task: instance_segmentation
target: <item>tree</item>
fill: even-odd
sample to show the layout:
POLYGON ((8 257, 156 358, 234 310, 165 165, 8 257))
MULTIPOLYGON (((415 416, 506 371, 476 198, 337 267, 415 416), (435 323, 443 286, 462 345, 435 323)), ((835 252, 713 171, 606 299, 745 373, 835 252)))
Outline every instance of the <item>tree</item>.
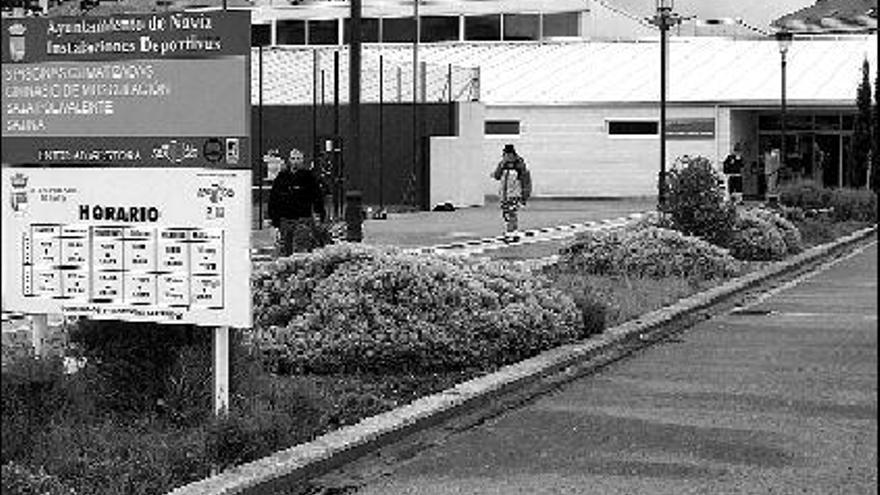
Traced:
POLYGON ((872 127, 873 127, 872 151, 871 170, 871 182, 870 187, 876 193, 880 192, 880 71, 875 76, 874 99, 872 127))
POLYGON ((857 90, 856 102, 857 110, 852 141, 852 151, 849 165, 847 185, 854 188, 865 187, 870 152, 873 146, 872 115, 872 103, 871 88, 869 76, 870 72, 869 62, 865 59, 862 66, 862 79, 857 90))

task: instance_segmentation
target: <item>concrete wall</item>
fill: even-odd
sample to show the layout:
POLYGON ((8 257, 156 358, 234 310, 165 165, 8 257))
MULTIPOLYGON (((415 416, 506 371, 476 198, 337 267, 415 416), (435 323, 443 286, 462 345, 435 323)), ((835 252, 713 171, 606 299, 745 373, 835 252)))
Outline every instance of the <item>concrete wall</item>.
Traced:
MULTIPOLYGON (((534 195, 540 197, 624 197, 656 195, 659 169, 659 136, 608 136, 606 120, 623 119, 659 120, 659 110, 656 105, 626 106, 609 104, 608 106, 486 106, 486 120, 519 120, 521 124, 519 136, 485 136, 482 155, 484 177, 480 179, 485 194, 496 194, 497 184, 487 176, 500 158, 504 143, 513 143, 532 170, 534 195)), ((667 139, 667 169, 679 155, 703 155, 719 165, 716 139, 709 138, 671 139, 667 139)), ((716 111, 714 106, 693 106, 689 107, 667 107, 667 119, 686 118, 714 118, 716 111)), ((716 138, 720 135, 716 120, 716 138)))
POLYGON ((458 123, 459 133, 457 137, 430 137, 430 206, 449 202, 457 207, 472 206, 482 206, 485 202, 485 196, 481 187, 482 178, 488 173, 481 164, 480 159, 482 155, 484 115, 484 107, 481 102, 461 103, 458 108, 458 123))

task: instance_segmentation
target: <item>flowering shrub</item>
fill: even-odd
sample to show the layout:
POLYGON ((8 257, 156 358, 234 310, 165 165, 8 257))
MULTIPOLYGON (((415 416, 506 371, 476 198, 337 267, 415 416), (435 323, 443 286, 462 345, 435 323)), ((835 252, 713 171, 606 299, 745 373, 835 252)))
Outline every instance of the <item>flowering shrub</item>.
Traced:
POLYGON ((727 245, 734 257, 741 260, 758 261, 764 261, 779 260, 785 257, 788 250, 785 238, 775 224, 768 220, 766 213, 762 213, 757 209, 740 209, 737 214, 736 227, 727 245))
POLYGON ((496 262, 438 256, 412 255, 389 248, 378 248, 342 243, 306 255, 276 262, 254 276, 255 327, 251 335, 252 342, 267 355, 277 371, 324 373, 347 372, 384 372, 464 369, 489 363, 504 364, 520 360, 548 348, 580 337, 580 316, 571 298, 552 288, 546 278, 496 262))
POLYGON ((721 176, 708 159, 700 156, 682 156, 677 161, 677 166, 667 174, 666 200, 662 210, 668 214, 674 229, 680 231, 686 235, 699 237, 716 245, 723 245, 733 226, 735 218, 735 207, 726 201, 721 176))
POLYGON ((755 208, 748 211, 762 220, 767 222, 778 230, 784 241, 787 254, 796 254, 802 252, 804 248, 801 234, 798 228, 790 221, 781 215, 771 210, 760 208, 755 208))
POLYGON ((686 236, 677 231, 646 225, 639 225, 635 228, 602 230, 579 235, 573 243, 563 249, 562 263, 579 267, 584 272, 599 275, 622 274, 645 277, 660 278, 672 276, 705 280, 733 276, 739 272, 740 266, 725 250, 695 237, 686 236))

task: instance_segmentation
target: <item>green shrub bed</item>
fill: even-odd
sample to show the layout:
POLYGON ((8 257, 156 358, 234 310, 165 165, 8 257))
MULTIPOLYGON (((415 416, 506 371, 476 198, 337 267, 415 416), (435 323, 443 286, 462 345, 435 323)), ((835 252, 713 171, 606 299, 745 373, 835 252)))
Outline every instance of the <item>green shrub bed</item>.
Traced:
POLYGON ((406 254, 396 250, 341 243, 308 255, 277 261, 254 276, 254 307, 256 320, 250 341, 269 358, 273 370, 284 374, 299 373, 450 371, 483 366, 486 362, 500 365, 524 359, 541 351, 582 337, 581 315, 572 299, 552 287, 548 279, 502 263, 465 258, 406 254))
POLYGON ((631 229, 611 229, 580 234, 572 243, 561 251, 562 257, 560 264, 581 270, 584 274, 603 275, 621 275, 656 278, 677 277, 701 280, 721 279, 738 274, 742 267, 726 250, 695 237, 686 235, 674 230, 643 224, 631 229))

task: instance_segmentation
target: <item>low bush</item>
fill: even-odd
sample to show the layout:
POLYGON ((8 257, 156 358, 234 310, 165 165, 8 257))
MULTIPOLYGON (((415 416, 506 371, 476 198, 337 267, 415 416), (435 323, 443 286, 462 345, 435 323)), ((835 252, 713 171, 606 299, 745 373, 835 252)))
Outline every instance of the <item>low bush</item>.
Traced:
POLYGON ((797 207, 808 211, 829 209, 831 219, 835 221, 854 221, 877 222, 877 194, 871 190, 844 188, 824 188, 816 182, 803 180, 780 186, 780 201, 784 206, 797 207))
POLYGON ((254 306, 256 323, 251 341, 271 357, 273 370, 302 373, 446 371, 514 362, 582 335, 581 319, 573 300, 551 287, 547 279, 499 262, 440 256, 409 255, 396 250, 340 243, 304 256, 274 264, 254 276, 254 306))
POLYGON ((55 415, 66 407, 66 396, 64 388, 64 377, 61 359, 57 357, 39 359, 29 355, 21 355, 5 364, 0 385, 2 389, 2 419, 0 425, 2 432, 2 463, 28 458, 34 448, 39 435, 46 430, 55 415))
POLYGON ((750 214, 754 215, 768 223, 780 233, 784 241, 786 248, 786 254, 796 254, 802 252, 804 248, 802 237, 800 232, 793 222, 790 221, 783 216, 783 212, 777 212, 762 208, 754 208, 749 210, 750 214))
POLYGON ((661 210, 669 216, 673 228, 689 236, 695 236, 717 245, 722 245, 730 233, 735 221, 735 207, 726 200, 721 176, 708 159, 700 156, 682 156, 677 161, 677 166, 670 170, 667 177, 667 188, 666 201, 661 210))
POLYGON ((766 218, 767 214, 755 209, 739 209, 737 217, 736 228, 726 246, 734 257, 740 260, 753 261, 771 261, 783 259, 788 251, 785 238, 776 225, 766 218))
POLYGON ((830 206, 832 191, 822 186, 817 182, 812 180, 797 180, 779 186, 778 191, 780 203, 787 206, 797 207, 806 210, 813 210, 827 208, 830 206))
POLYGON ((838 222, 845 221, 852 221, 877 222, 877 196, 875 192, 868 190, 844 189, 835 189, 830 196, 830 205, 832 209, 832 218, 838 222))
POLYGON ((43 469, 32 470, 25 466, 11 462, 2 465, 2 482, 0 482, 0 492, 4 495, 76 495, 76 491, 72 488, 66 486, 55 476, 50 475, 43 469))
POLYGON ((621 275, 656 278, 673 277, 691 278, 701 280, 724 278, 737 275, 742 267, 725 250, 695 237, 684 235, 677 231, 649 226, 641 226, 631 229, 609 229, 581 234, 561 251, 560 265, 569 266, 594 275, 621 275))

